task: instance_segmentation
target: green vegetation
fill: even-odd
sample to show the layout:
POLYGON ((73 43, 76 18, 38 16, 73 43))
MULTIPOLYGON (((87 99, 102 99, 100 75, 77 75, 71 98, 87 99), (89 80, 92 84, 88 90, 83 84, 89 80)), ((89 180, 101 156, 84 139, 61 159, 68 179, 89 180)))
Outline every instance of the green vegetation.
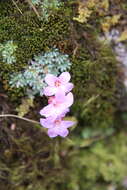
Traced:
MULTIPOLYGON (((71 109, 70 118, 72 117, 78 121, 77 126, 72 129, 69 138, 63 139, 59 138, 51 139, 46 135, 44 130, 38 125, 12 118, 1 119, 0 128, 0 186, 1 190, 103 190, 110 190, 109 186, 116 186, 118 190, 124 190, 122 182, 127 175, 127 141, 125 129, 126 123, 122 126, 118 126, 120 121, 118 104, 118 90, 117 88, 118 74, 117 62, 110 46, 99 41, 98 37, 105 28, 110 28, 115 21, 108 22, 108 26, 104 26, 103 22, 107 16, 103 13, 105 9, 110 14, 110 5, 108 0, 101 1, 95 10, 97 0, 88 0, 89 3, 87 9, 90 13, 85 21, 80 22, 79 5, 79 1, 66 1, 58 10, 48 17, 49 20, 39 19, 28 3, 16 1, 18 8, 21 9, 22 13, 9 1, 0 1, 0 44, 5 44, 11 40, 17 47, 14 52, 16 62, 9 64, 3 60, 2 54, 0 54, 0 75, 1 79, 0 90, 1 90, 0 97, 1 105, 0 114, 11 113, 17 114, 39 121, 40 118, 39 111, 45 103, 45 98, 40 98, 38 94, 34 100, 29 100, 24 88, 12 88, 10 84, 10 79, 14 73, 23 73, 28 66, 28 62, 33 59, 35 55, 48 52, 55 48, 59 49, 60 53, 69 55, 70 60, 72 64, 70 71, 75 87, 73 91, 75 99, 75 102, 71 109)), ((111 4, 118 8, 118 15, 120 7, 117 0, 114 4, 111 0, 111 4)), ((41 11, 38 6, 35 5, 38 11, 41 11)))

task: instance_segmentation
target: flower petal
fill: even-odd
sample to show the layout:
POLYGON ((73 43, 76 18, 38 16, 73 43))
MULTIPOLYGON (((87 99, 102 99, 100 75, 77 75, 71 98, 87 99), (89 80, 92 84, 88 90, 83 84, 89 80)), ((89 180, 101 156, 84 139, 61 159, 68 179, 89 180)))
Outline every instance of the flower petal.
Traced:
POLYGON ((48 129, 48 133, 49 137, 53 138, 59 135, 62 137, 66 137, 69 133, 70 132, 66 129, 68 128, 61 128, 61 125, 60 127, 56 127, 48 129))
POLYGON ((46 106, 41 110, 40 109, 40 114, 43 116, 48 117, 52 115, 54 111, 54 109, 53 105, 50 104, 46 106))
POLYGON ((63 92, 63 91, 59 89, 55 95, 55 98, 58 103, 61 103, 65 101, 66 99, 65 92, 63 92))
POLYGON ((54 86, 55 84, 55 82, 58 78, 55 76, 51 74, 47 74, 45 78, 45 82, 50 86, 54 86))
POLYGON ((57 106, 52 106, 54 105, 50 104, 46 106, 40 111, 40 113, 41 115, 47 117, 45 118, 52 117, 54 118, 54 120, 59 116, 60 116, 65 109, 65 106, 61 105, 61 104, 57 106))
POLYGON ((48 128, 52 128, 53 127, 53 123, 49 120, 51 119, 46 118, 48 119, 40 119, 40 122, 43 127, 48 128))
POLYGON ((59 129, 58 134, 59 135, 62 137, 66 137, 69 133, 69 131, 65 128, 61 129, 63 128, 59 129))
POLYGON ((48 129, 48 136, 52 138, 56 137, 57 136, 59 135, 55 132, 54 128, 52 129, 48 129))
POLYGON ((71 77, 69 73, 70 72, 63 72, 59 77, 60 80, 62 84, 65 84, 69 82, 71 77))
POLYGON ((73 88, 74 87, 73 83, 69 83, 65 84, 65 91, 66 93, 70 92, 73 88))
POLYGON ((45 88, 43 93, 44 93, 45 96, 51 96, 55 94, 57 90, 56 87, 53 87, 49 86, 45 88))
POLYGON ((63 111, 59 116, 58 118, 62 118, 65 117, 66 113, 68 113, 70 110, 71 109, 67 108, 64 110, 63 111))
POLYGON ((76 122, 65 120, 67 121, 64 120, 60 122, 62 123, 61 124, 64 128, 68 128, 74 125, 75 123, 76 122))
POLYGON ((64 103, 65 107, 69 107, 73 104, 74 100, 73 94, 71 92, 69 93, 68 93, 66 97, 65 104, 64 103))

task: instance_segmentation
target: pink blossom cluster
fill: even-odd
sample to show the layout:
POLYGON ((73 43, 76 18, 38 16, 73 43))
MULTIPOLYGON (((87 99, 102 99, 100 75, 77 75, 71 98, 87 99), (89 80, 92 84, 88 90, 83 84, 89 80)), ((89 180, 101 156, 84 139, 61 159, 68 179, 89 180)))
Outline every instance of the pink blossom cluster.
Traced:
POLYGON ((72 90, 74 86, 73 84, 69 82, 71 77, 69 73, 68 72, 64 72, 58 77, 57 77, 51 74, 47 74, 45 78, 45 82, 49 85, 44 89, 44 95, 48 97, 48 105, 46 106, 41 110, 40 109, 40 114, 46 118, 40 119, 40 122, 43 127, 48 128, 48 136, 52 138, 56 137, 57 136, 66 137, 68 134, 69 133, 68 128, 74 125, 74 121, 62 120, 69 111, 70 106, 73 104, 73 95, 70 91, 72 90))

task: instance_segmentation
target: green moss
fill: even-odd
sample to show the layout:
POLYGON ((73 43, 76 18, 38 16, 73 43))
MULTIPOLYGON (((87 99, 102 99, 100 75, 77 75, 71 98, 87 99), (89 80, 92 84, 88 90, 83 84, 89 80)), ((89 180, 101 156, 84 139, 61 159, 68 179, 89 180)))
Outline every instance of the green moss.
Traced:
MULTIPOLYGON (((23 12, 24 10, 23 15, 20 14, 16 8, 16 7, 11 6, 9 2, 7 4, 5 3, 0 2, 0 7, 2 10, 3 15, 0 19, 0 42, 3 43, 7 42, 9 40, 13 40, 16 45, 17 45, 17 49, 15 54, 17 62, 16 63, 12 65, 6 64, 2 62, 2 57, 0 57, 0 63, 1 77, 8 82, 10 74, 17 71, 21 71, 28 63, 28 61, 32 59, 34 55, 38 55, 40 52, 48 50, 50 48, 59 46, 59 45, 61 41, 65 42, 68 37, 69 29, 69 19, 63 16, 63 12, 62 10, 57 14, 50 17, 48 22, 40 21, 34 13, 35 12, 29 11, 29 7, 23 5, 18 3, 19 9, 20 7, 23 12), (28 10, 25 10, 26 8, 27 7, 28 10), (4 7, 3 6, 4 3, 4 7)), ((19 95, 16 92, 17 96, 19 95)))
POLYGON ((110 48, 110 47, 101 44, 94 40, 94 44, 93 42, 90 52, 94 51, 94 56, 91 56, 89 52, 85 49, 80 51, 79 56, 73 60, 72 73, 73 77, 73 81, 75 85, 74 91, 75 97, 75 103, 73 107, 73 115, 78 116, 79 120, 80 129, 77 128, 77 132, 87 127, 89 128, 94 127, 96 130, 102 128, 102 129, 109 128, 114 126, 113 121, 114 123, 114 113, 116 108, 115 104, 116 102, 116 98, 115 94, 116 90, 117 70, 117 62, 110 48), (87 106, 87 103, 91 98, 93 99, 87 106))
MULTIPOLYGON (((107 134, 109 129, 114 128, 115 114, 117 69, 117 63, 111 50, 108 46, 101 44, 96 39, 95 33, 98 34, 97 30, 93 32, 94 26, 94 20, 90 22, 93 28, 87 27, 80 24, 69 23, 70 18, 64 16, 64 11, 62 10, 57 14, 51 16, 49 22, 40 21, 27 5, 17 4, 23 12, 22 16, 16 8, 8 0, 7 3, 0 2, 0 42, 4 43, 9 40, 13 40, 18 47, 16 50, 16 63, 12 65, 4 64, 0 56, 0 74, 4 88, 12 93, 12 97, 16 100, 13 105, 16 105, 18 97, 24 95, 23 89, 10 89, 8 82, 11 73, 23 70, 27 63, 33 56, 54 46, 58 48, 62 51, 70 55, 73 63, 71 70, 72 76, 72 80, 75 86, 74 91, 75 103, 71 110, 73 115, 77 118, 79 122, 77 127, 71 134, 72 141, 67 139, 61 140, 59 138, 53 139, 49 139, 43 131, 28 123, 13 119, 9 119, 2 122, 0 129, 0 135, 1 139, 0 148, 0 182, 1 190, 55 190, 59 189, 64 190, 107 190, 107 184, 113 183, 120 184, 123 179, 127 174, 126 163, 127 165, 127 145, 126 135, 120 134, 115 137, 94 143, 96 139, 92 136, 93 131, 96 131, 96 137, 101 136, 104 138, 107 134), (85 129, 90 130, 89 139, 86 140, 83 135, 85 129), (77 42, 80 47, 73 58, 74 49, 77 42), (15 130, 10 129, 13 122, 16 126, 15 130), (70 25, 74 24, 74 28, 70 25), (87 101, 91 99, 93 101, 87 101), (74 30, 76 30, 76 35, 74 30)), ((39 111, 41 106, 44 102, 44 99, 35 99, 36 108, 32 109, 28 117, 39 120, 39 111)), ((11 105, 10 112, 15 112, 11 105)))
POLYGON ((70 169, 69 175, 70 173, 71 175, 67 178, 71 180, 70 181, 67 185, 65 189, 71 189, 76 190, 74 189, 89 190, 95 190, 102 189, 106 190, 108 188, 109 184, 113 184, 118 186, 121 185, 123 180, 127 174, 127 169, 125 166, 127 163, 127 142, 126 135, 122 133, 110 139, 106 139, 105 141, 96 143, 91 147, 87 149, 77 150, 73 150, 73 154, 72 151, 66 158, 65 163, 67 160, 68 166, 68 170, 70 169))
POLYGON ((59 148, 56 140, 49 140, 49 138, 42 129, 35 126, 31 124, 17 120, 16 125, 16 129, 12 131, 10 130, 9 136, 6 131, 7 129, 8 122, 4 123, 4 129, 0 130, 2 137, 6 141, 1 141, 1 146, 0 144, 1 149, 0 151, 1 155, 0 160, 0 170, 1 174, 0 179, 0 183, 4 190, 5 185, 7 190, 11 189, 16 190, 24 189, 24 190, 28 189, 32 190, 53 189, 58 183, 63 181, 65 173, 61 165, 58 165, 59 159, 58 152, 59 148))
POLYGON ((30 124, 20 121, 16 123, 16 129, 8 134, 8 129, 4 123, 4 129, 1 129, 1 134, 4 141, 1 141, 0 150, 1 155, 0 159, 0 163, 1 179, 4 179, 0 183, 4 190, 6 184, 6 190, 35 190, 55 190, 59 189, 64 190, 64 189, 68 190, 70 189, 74 190, 78 189, 83 190, 97 190, 102 188, 106 190, 109 184, 115 184, 119 187, 121 185, 122 181, 127 174, 127 168, 125 167, 127 163, 127 141, 126 134, 121 133, 119 134, 115 134, 115 136, 95 143, 91 146, 85 149, 82 149, 78 147, 72 148, 71 144, 68 143, 67 139, 62 140, 62 141, 58 138, 53 140, 49 139, 43 131, 30 124))

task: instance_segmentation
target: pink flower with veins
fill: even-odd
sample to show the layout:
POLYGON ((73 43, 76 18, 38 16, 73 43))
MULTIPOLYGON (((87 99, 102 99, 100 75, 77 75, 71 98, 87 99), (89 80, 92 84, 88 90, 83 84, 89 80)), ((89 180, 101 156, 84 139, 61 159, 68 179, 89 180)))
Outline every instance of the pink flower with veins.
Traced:
POLYGON ((54 118, 50 117, 45 119, 40 119, 40 122, 43 127, 48 128, 48 136, 52 138, 56 137, 57 136, 66 137, 68 134, 69 133, 68 128, 74 125, 76 123, 72 121, 66 121, 59 118, 56 118, 54 121, 54 118))
POLYGON ((56 118, 57 117, 62 115, 66 116, 64 115, 69 111, 69 107, 72 105, 74 100, 73 99, 73 94, 71 92, 66 95, 61 91, 59 92, 58 92, 54 95, 56 96, 49 97, 48 104, 49 102, 49 104, 43 108, 40 112, 41 115, 47 117, 48 117, 52 116, 56 118))
POLYGON ((69 73, 68 72, 64 72, 58 77, 57 77, 51 74, 47 74, 45 78, 45 81, 48 85, 49 86, 44 89, 44 95, 49 96, 48 99, 48 105, 46 106, 41 110, 40 109, 40 114, 47 118, 40 119, 40 122, 43 127, 48 128, 48 136, 52 138, 56 137, 57 136, 66 137, 68 134, 69 133, 68 128, 74 125, 75 122, 71 121, 66 121, 62 119, 70 109, 69 108, 73 103, 74 100, 73 95, 70 91, 72 90, 73 86, 73 84, 69 82, 71 77, 69 73))
POLYGON ((49 86, 44 89, 44 95, 49 96, 51 96, 57 93, 57 92, 62 90, 63 92, 67 93, 71 91, 74 86, 73 84, 69 82, 71 77, 69 73, 68 72, 64 72, 58 77, 57 77, 51 74, 47 74, 45 78, 45 81, 49 86))

